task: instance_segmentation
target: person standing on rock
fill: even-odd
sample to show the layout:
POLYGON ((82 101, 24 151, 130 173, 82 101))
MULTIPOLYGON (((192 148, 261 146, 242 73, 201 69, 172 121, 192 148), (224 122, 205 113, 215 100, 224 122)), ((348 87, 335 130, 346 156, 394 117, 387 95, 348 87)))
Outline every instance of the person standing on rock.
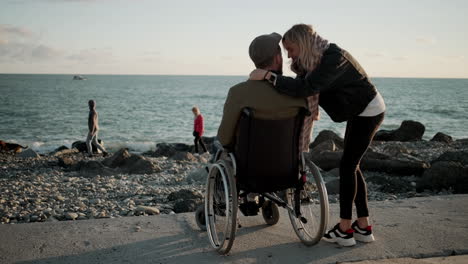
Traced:
POLYGON ((103 146, 99 144, 98 139, 97 141, 99 127, 98 122, 98 114, 95 108, 97 103, 93 100, 89 100, 88 105, 89 105, 89 109, 88 126, 89 130, 86 141, 87 149, 90 157, 91 156, 93 155, 92 145, 93 145, 102 152, 104 156, 108 156, 108 153, 103 146))
POLYGON ((195 148, 195 153, 199 153, 198 148, 198 144, 199 142, 204 151, 204 153, 208 151, 202 139, 202 136, 204 132, 204 120, 199 108, 195 106, 191 109, 194 115, 194 125, 193 132, 195 148))
POLYGON ((384 118, 385 106, 383 98, 372 83, 364 70, 354 58, 346 51, 322 38, 310 25, 300 24, 294 26, 285 33, 282 39, 282 43, 292 61, 291 68, 293 72, 300 73, 296 79, 283 76, 272 71, 257 69, 250 74, 250 80, 268 80, 279 93, 295 97, 304 98, 314 95, 319 94, 319 104, 335 122, 348 121, 345 134, 343 155, 340 164, 340 222, 325 234, 324 239, 329 242, 337 243, 343 246, 351 246, 356 244, 355 240, 363 242, 372 242, 374 239, 369 221, 369 216, 367 200, 367 187, 359 165, 362 158, 384 118), (353 203, 356 207, 357 219, 353 224, 352 219, 353 203))

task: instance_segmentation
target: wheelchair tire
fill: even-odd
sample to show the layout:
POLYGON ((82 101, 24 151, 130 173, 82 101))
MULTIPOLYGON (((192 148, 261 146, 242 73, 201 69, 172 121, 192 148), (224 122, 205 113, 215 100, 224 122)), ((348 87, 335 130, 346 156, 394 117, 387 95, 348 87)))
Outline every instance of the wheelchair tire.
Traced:
POLYGON ((206 231, 206 224, 205 213, 205 209, 204 205, 202 205, 198 207, 195 213, 195 218, 197 225, 202 231, 206 231))
POLYGON ((230 250, 234 242, 237 222, 238 197, 236 184, 233 173, 232 167, 224 160, 220 160, 211 166, 208 176, 205 197, 205 215, 207 232, 211 245, 221 254, 227 254, 230 250))
POLYGON ((269 200, 268 200, 264 202, 262 206, 262 214, 263 218, 268 225, 273 225, 277 224, 280 218, 278 207, 275 203, 269 200))
MULTIPOLYGON (((297 216, 295 210, 288 213, 295 232, 304 245, 311 246, 317 244, 323 236, 328 225, 329 211, 328 197, 326 187, 319 170, 310 160, 306 160, 306 166, 309 173, 313 176, 308 178, 303 190, 300 191, 299 198, 299 205, 301 215, 297 216)), ((295 208, 296 204, 294 196, 295 192, 295 189, 289 189, 287 193, 287 200, 289 205, 295 208)))

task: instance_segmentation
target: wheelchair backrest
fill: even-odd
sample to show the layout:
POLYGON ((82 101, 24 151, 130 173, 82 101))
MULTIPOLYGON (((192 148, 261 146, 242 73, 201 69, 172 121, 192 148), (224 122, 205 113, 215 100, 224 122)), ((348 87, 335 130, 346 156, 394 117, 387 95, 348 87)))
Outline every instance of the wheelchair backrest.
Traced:
POLYGON ((299 138, 304 118, 307 110, 301 110, 298 115, 290 119, 276 120, 267 120, 255 118, 255 111, 249 108, 244 108, 238 124, 238 131, 236 141, 235 153, 237 166, 237 180, 241 189, 253 192, 266 192, 277 191, 296 186, 298 180, 300 159, 299 152, 299 138))

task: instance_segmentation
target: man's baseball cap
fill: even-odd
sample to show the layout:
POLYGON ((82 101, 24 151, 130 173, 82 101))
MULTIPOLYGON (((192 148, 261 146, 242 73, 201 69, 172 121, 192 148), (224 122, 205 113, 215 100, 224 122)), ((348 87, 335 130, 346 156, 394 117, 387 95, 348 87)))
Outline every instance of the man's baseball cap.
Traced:
POLYGON ((274 33, 259 36, 254 39, 251 43, 249 47, 249 55, 252 60, 255 64, 260 64, 264 62, 272 57, 277 53, 278 45, 282 38, 280 34, 273 32, 274 33))

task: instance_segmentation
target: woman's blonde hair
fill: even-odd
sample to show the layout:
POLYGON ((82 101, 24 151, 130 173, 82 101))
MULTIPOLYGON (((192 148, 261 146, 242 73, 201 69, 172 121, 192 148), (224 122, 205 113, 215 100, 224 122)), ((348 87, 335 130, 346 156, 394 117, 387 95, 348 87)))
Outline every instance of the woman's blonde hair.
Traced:
POLYGON ((200 113, 200 109, 196 106, 193 106, 192 108, 192 112, 198 114, 200 113))
POLYGON ((318 35, 311 25, 301 24, 296 24, 284 34, 283 39, 293 43, 297 44, 299 48, 299 54, 298 58, 296 62, 291 64, 291 69, 295 72, 300 74, 304 74, 312 71, 317 67, 321 60, 322 56, 325 51, 329 46, 329 42, 325 39, 318 35))

